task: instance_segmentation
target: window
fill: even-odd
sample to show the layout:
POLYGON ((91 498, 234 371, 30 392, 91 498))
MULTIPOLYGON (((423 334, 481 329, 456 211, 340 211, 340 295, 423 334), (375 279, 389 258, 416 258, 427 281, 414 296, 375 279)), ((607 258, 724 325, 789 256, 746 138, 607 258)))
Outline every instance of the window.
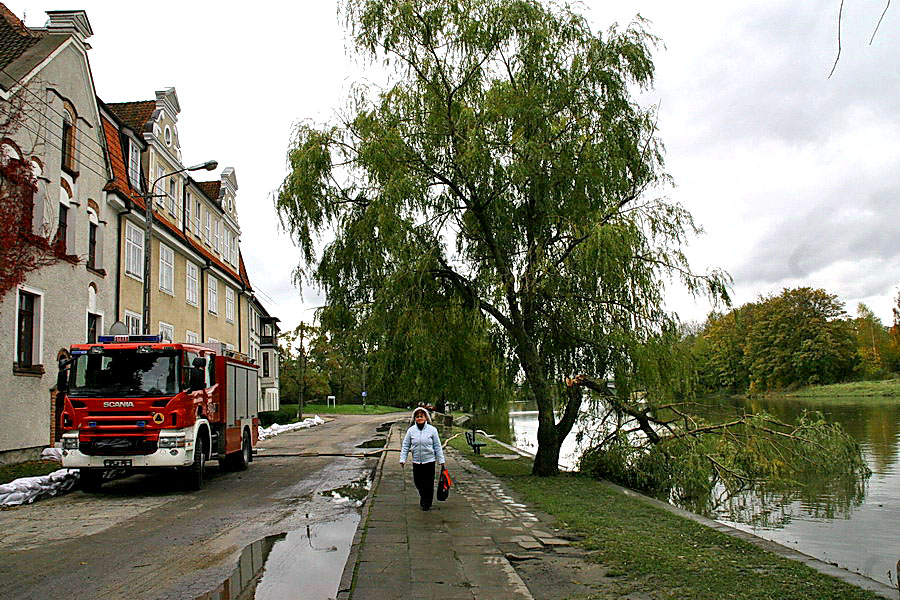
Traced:
POLYGON ((234 305, 235 297, 234 290, 226 286, 225 303, 225 313, 226 321, 230 322, 234 322, 234 305))
POLYGON ((164 136, 165 142, 167 146, 170 146, 172 141, 172 135, 169 126, 166 126, 164 130, 164 136))
POLYGON ((201 233, 201 204, 199 200, 196 203, 196 209, 194 217, 194 232, 197 237, 200 237, 201 233))
POLYGON ((92 313, 87 313, 87 328, 86 343, 96 343, 101 319, 100 315, 92 313))
POLYGON ((97 269, 97 233, 98 225, 93 222, 89 223, 88 246, 88 250, 87 267, 93 269, 97 269))
POLYGON ((171 295, 174 295, 174 251, 164 244, 160 244, 160 250, 159 267, 160 271, 159 276, 159 286, 161 290, 171 295))
POLYGON ((59 206, 58 225, 56 237, 56 245, 57 251, 63 254, 67 253, 68 218, 69 207, 61 203, 59 206))
POLYGON ((199 271, 198 266, 188 261, 186 264, 186 301, 192 305, 197 306, 198 302, 198 293, 199 271))
POLYGON ((217 282, 216 278, 212 275, 208 275, 208 310, 210 313, 217 314, 218 310, 217 297, 218 297, 217 282))
POLYGON ((173 216, 177 216, 176 207, 177 186, 176 182, 175 177, 169 177, 168 194, 168 205, 169 211, 173 216))
POLYGON ((137 143, 133 140, 129 138, 129 151, 128 174, 130 182, 133 188, 137 190, 141 190, 140 181, 140 149, 137 143))
POLYGON ((75 124, 76 118, 73 107, 68 102, 64 103, 63 118, 61 136, 61 168, 70 172, 74 172, 75 168, 76 125, 75 124))
POLYGON ((188 231, 190 229, 192 218, 191 214, 192 208, 192 203, 190 191, 185 193, 186 198, 184 206, 185 208, 185 227, 188 231))
POLYGON ((220 225, 220 221, 217 219, 215 223, 215 228, 214 247, 221 255, 221 244, 220 225))
POLYGON ((163 179, 166 172, 164 168, 160 166, 157 166, 157 181, 153 191, 154 196, 156 196, 155 201, 156 202, 161 204, 162 200, 161 198, 165 192, 163 179))
POLYGON ((262 352, 262 362, 263 372, 262 376, 267 379, 270 375, 269 352, 262 352))
POLYGON ((126 274, 143 281, 144 242, 143 233, 137 227, 129 222, 126 227, 126 274))
POLYGON ((200 343, 199 335, 195 332, 188 330, 186 332, 186 343, 200 343))
POLYGON ((38 309, 39 305, 39 297, 35 294, 20 289, 19 294, 17 329, 17 342, 16 357, 17 367, 26 368, 34 366, 35 352, 35 342, 39 337, 38 333, 39 317, 38 309))
POLYGON ((211 220, 211 214, 207 209, 206 216, 206 220, 204 232, 204 240, 208 245, 210 242, 211 220))
POLYGON ((170 324, 160 321, 159 326, 160 330, 159 332, 163 340, 164 341, 174 342, 174 326, 170 324))
POLYGON ((128 333, 131 335, 139 335, 143 333, 142 328, 142 315, 125 310, 125 324, 128 329, 128 333))

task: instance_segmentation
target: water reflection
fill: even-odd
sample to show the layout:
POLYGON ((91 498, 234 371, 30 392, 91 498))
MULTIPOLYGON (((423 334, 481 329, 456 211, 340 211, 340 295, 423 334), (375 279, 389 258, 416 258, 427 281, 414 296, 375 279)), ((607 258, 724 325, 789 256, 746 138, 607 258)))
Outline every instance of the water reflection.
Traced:
POLYGON ((354 512, 333 521, 322 523, 310 523, 303 529, 266 537, 249 545, 242 551, 238 564, 230 576, 215 589, 197 598, 196 600, 279 600, 286 598, 302 598, 306 600, 328 600, 336 597, 341 575, 360 516, 354 512))
MULTIPOLYGON (((807 399, 724 399, 700 403, 694 411, 708 421, 725 420, 744 413, 764 411, 785 422, 794 422, 803 410, 821 411, 829 421, 837 422, 860 443, 866 461, 873 473, 868 482, 850 477, 823 478, 815 474, 800 475, 795 485, 769 484, 750 489, 730 490, 717 486, 709 497, 697 502, 675 502, 696 513, 703 514, 893 586, 889 572, 893 571, 900 553, 900 537, 896 533, 900 525, 900 466, 897 459, 900 442, 900 398, 812 398, 807 399)), ((508 428, 515 446, 534 452, 536 447, 537 411, 510 412, 508 428)), ((565 441, 561 450, 561 465, 572 467, 580 454, 574 431, 565 441)), ((586 436, 591 434, 589 421, 582 421, 577 425, 586 436)))

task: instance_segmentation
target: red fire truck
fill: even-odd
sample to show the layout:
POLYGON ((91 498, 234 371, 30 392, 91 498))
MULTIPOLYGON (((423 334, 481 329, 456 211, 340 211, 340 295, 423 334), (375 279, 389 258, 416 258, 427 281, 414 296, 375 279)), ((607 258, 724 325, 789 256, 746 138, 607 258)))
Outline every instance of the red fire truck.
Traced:
POLYGON ((189 489, 198 489, 203 485, 205 462, 215 457, 223 467, 244 471, 252 460, 252 449, 258 440, 258 368, 245 356, 224 349, 221 344, 210 345, 162 342, 161 336, 100 336, 98 344, 72 345, 69 359, 61 361, 57 387, 65 396, 61 415, 63 467, 80 469, 81 485, 87 490, 99 489, 106 470, 146 471, 153 469, 177 469, 189 489))

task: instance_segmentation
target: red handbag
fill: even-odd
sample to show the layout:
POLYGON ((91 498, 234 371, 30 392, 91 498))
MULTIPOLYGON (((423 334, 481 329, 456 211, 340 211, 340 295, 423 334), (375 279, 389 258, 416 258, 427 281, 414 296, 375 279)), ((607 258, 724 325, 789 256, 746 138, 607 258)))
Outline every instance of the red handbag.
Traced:
POLYGON ((450 488, 453 483, 448 470, 446 468, 442 468, 440 475, 438 488, 437 490, 436 497, 438 501, 445 501, 448 497, 450 488))

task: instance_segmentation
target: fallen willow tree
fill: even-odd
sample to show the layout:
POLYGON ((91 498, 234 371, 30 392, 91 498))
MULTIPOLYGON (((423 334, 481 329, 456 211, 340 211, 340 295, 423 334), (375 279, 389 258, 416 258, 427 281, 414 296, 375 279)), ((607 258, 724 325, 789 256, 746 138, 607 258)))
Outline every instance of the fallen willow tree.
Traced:
POLYGON ((606 479, 634 489, 707 510, 716 502, 715 489, 720 489, 719 501, 741 491, 765 484, 783 489, 833 481, 837 494, 849 502, 860 498, 862 485, 871 473, 863 458, 859 444, 836 423, 828 422, 820 412, 804 412, 795 423, 787 423, 765 413, 743 414, 722 422, 709 422, 692 413, 691 402, 655 403, 630 392, 616 393, 603 383, 581 375, 566 382, 571 394, 580 394, 584 388, 594 392, 591 416, 593 423, 589 439, 578 440, 586 449, 580 458, 579 471, 593 477, 606 479))

